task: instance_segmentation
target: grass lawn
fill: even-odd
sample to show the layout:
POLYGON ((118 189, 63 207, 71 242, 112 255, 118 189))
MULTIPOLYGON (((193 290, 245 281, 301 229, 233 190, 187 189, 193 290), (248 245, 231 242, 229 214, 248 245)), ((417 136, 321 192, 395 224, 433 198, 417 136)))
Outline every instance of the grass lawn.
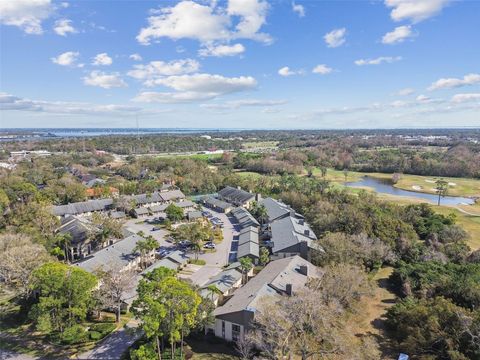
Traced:
MULTIPOLYGON (((21 310, 21 306, 16 303, 12 294, 5 291, 0 291, 0 333, 0 348, 11 351, 50 359, 62 358, 63 359, 77 353, 82 353, 93 348, 98 341, 88 341, 84 343, 71 345, 62 345, 54 343, 45 335, 34 330, 27 320, 26 314, 22 314, 21 310)), ((86 327, 101 323, 114 323, 115 315, 108 313, 103 313, 103 318, 101 322, 88 321, 81 324, 86 327)), ((122 316, 120 324, 117 325, 117 329, 123 326, 130 319, 131 315, 122 316)))
MULTIPOLYGON (((475 217, 461 212, 457 209, 448 207, 434 206, 435 210, 440 213, 445 215, 454 212, 457 216, 457 224, 463 228, 469 234, 469 238, 467 242, 472 250, 476 250, 480 249, 480 216, 475 217)), ((474 206, 478 208, 478 204, 474 206)))
POLYGON ((273 148, 277 147, 279 142, 277 141, 254 141, 250 142, 246 142, 242 143, 242 147, 245 149, 262 148, 273 148))
MULTIPOLYGON (((435 181, 441 177, 424 176, 416 175, 402 174, 400 180, 393 186, 405 190, 422 192, 435 194, 435 181)), ((455 196, 480 196, 480 180, 475 179, 463 178, 443 177, 441 178, 450 183, 448 195, 455 196)), ((378 173, 368 173, 349 171, 347 175, 347 182, 359 181, 364 176, 368 176, 380 179, 388 180, 392 178, 392 174, 378 173)), ((343 183, 345 180, 344 171, 332 169, 328 168, 325 179, 330 181, 343 183)), ((315 168, 313 171, 314 176, 321 177, 321 172, 319 168, 315 168)))

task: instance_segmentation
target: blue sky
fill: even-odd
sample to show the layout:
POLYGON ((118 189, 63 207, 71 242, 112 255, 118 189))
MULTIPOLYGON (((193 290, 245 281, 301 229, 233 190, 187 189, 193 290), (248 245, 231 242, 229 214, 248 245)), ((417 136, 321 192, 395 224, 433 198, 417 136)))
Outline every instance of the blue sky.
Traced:
POLYGON ((480 126, 480 1, 420 0, 350 1, 295 1, 239 0, 217 1, 79 1, 21 0, 13 2, 0 1, 1 60, 0 67, 0 127, 134 127, 137 116, 141 127, 262 128, 384 128, 480 126))

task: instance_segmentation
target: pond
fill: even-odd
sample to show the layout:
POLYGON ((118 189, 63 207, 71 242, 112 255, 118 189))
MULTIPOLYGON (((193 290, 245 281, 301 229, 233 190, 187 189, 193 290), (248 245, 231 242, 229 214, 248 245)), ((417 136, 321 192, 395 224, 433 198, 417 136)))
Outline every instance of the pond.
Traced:
MULTIPOLYGON (((429 203, 437 204, 438 199, 438 195, 404 190, 396 188, 389 182, 367 176, 365 176, 359 181, 345 183, 346 186, 351 187, 366 187, 373 188, 378 193, 407 197, 413 197, 428 201, 429 203)), ((473 199, 465 197, 445 196, 441 198, 441 205, 460 205, 465 204, 470 205, 474 203, 473 199)))

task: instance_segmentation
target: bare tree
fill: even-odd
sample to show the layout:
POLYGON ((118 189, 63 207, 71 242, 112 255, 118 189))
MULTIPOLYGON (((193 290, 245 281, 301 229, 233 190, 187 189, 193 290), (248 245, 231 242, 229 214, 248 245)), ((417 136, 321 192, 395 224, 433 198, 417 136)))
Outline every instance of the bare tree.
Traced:
POLYGON ((254 337, 247 333, 240 337, 238 339, 235 343, 235 349, 238 353, 239 354, 241 359, 244 360, 248 360, 252 359, 254 354, 255 342, 254 337))
POLYGON ((0 235, 0 280, 14 289, 25 298, 30 295, 30 276, 33 270, 52 259, 42 245, 33 243, 28 236, 20 234, 11 234, 7 233, 0 235))
POLYGON ((130 270, 124 270, 114 267, 106 270, 101 269, 97 271, 97 275, 100 279, 101 282, 100 287, 97 293, 97 298, 103 307, 114 309, 117 323, 120 321, 121 308, 123 303, 128 299, 129 294, 136 286, 135 276, 136 276, 135 272, 130 270))

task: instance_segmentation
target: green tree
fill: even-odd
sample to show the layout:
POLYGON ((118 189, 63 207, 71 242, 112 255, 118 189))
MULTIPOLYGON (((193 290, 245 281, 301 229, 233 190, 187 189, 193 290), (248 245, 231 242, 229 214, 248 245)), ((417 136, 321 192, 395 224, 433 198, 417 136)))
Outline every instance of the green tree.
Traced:
POLYGON ((185 282, 176 278, 174 271, 164 268, 158 268, 147 275, 146 279, 141 279, 137 289, 138 299, 133 302, 133 312, 141 321, 141 327, 148 338, 156 343, 156 352, 160 360, 163 349, 163 344, 165 339, 169 342, 171 350, 172 360, 175 353, 176 343, 181 341, 181 353, 183 350, 183 338, 195 324, 198 306, 201 302, 200 296, 185 282))
POLYGON ((202 247, 202 243, 209 240, 213 238, 213 230, 210 224, 204 224, 197 222, 185 224, 178 227, 173 234, 175 241, 178 242, 182 240, 186 240, 190 241, 195 252, 195 259, 198 260, 198 256, 200 251, 202 247))
POLYGON ((249 271, 253 268, 253 264, 251 258, 247 257, 244 257, 239 260, 240 264, 240 267, 242 275, 242 282, 245 283, 247 282, 248 274, 249 271))
POLYGON ((440 179, 435 182, 436 186, 435 189, 438 195, 438 207, 440 204, 441 197, 445 196, 447 194, 449 185, 448 186, 448 182, 442 179, 440 179))
POLYGON ((63 263, 55 262, 44 264, 33 272, 31 288, 38 291, 38 302, 33 305, 30 314, 31 318, 35 321, 37 328, 41 331, 48 333, 55 331, 62 332, 66 329, 85 319, 91 303, 93 290, 97 285, 97 280, 95 276, 78 267, 73 266, 69 266, 63 263))
POLYGON ((152 237, 153 236, 149 236, 143 240, 139 240, 136 244, 132 252, 136 252, 140 254, 141 260, 142 268, 146 268, 147 260, 147 255, 151 253, 160 246, 157 240, 152 237))
POLYGON ((270 260, 270 253, 267 247, 260 247, 259 261, 261 265, 266 265, 270 260))
POLYGON ((174 204, 170 204, 166 209, 165 211, 167 215, 168 219, 169 219, 173 222, 176 222, 182 220, 184 217, 184 212, 182 208, 174 204))

